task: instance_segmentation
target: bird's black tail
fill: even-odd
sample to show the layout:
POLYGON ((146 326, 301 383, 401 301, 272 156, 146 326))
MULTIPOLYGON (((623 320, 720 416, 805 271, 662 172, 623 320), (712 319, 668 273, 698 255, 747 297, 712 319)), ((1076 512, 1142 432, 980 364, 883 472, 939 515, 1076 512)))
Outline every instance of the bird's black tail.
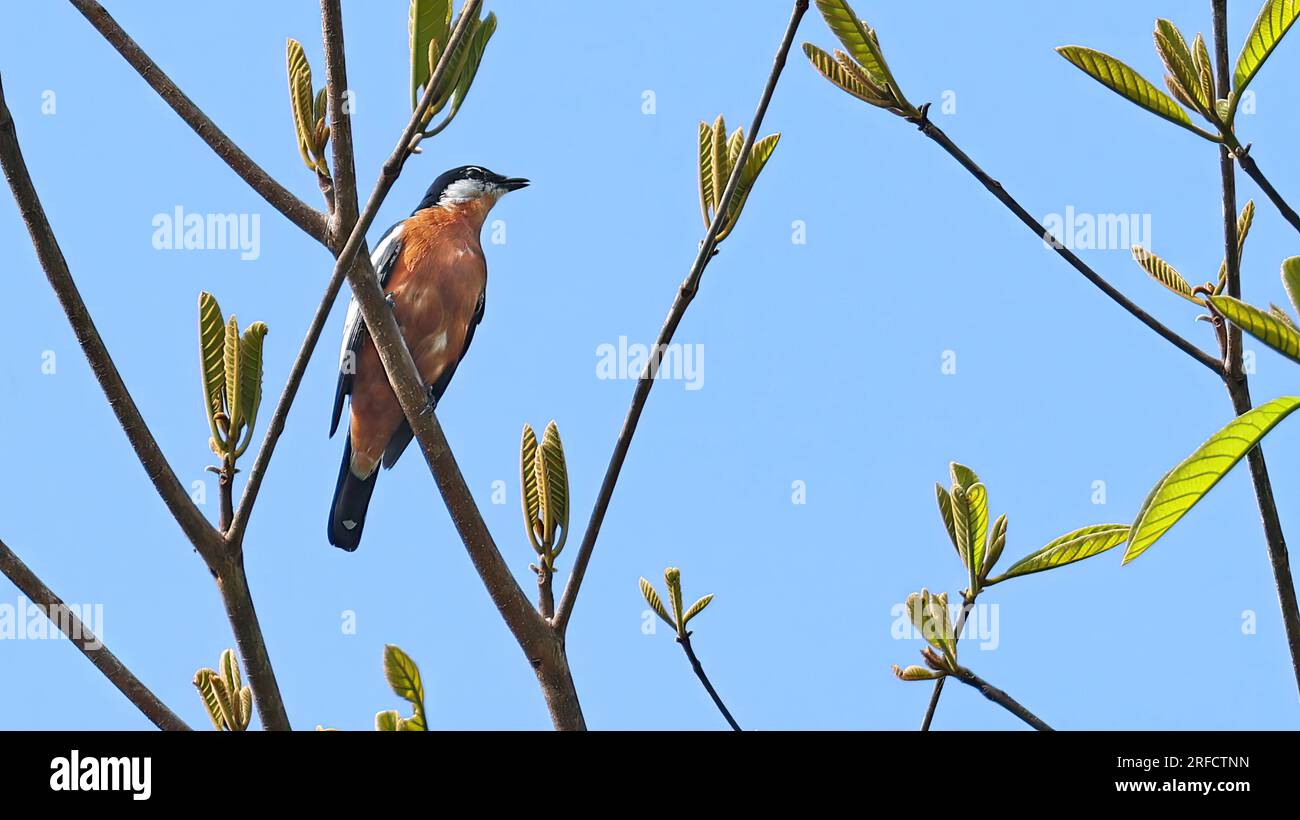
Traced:
POLYGON ((380 471, 377 466, 367 479, 358 478, 350 468, 352 450, 349 437, 345 437, 345 445, 342 461, 330 512, 328 535, 331 544, 346 551, 353 551, 359 546, 369 503, 380 471))

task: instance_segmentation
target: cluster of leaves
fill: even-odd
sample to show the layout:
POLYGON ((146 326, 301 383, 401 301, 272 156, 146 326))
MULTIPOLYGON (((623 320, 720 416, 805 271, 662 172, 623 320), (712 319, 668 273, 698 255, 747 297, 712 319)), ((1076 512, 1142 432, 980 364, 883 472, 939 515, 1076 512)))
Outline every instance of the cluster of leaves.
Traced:
MULTIPOLYGON (((1007 518, 1004 513, 990 524, 987 488, 976 473, 967 466, 954 462, 950 466, 950 488, 936 482, 936 495, 941 519, 951 542, 967 573, 968 586, 963 595, 964 604, 971 605, 985 588, 1012 578, 1058 568, 1099 554, 1122 544, 1128 536, 1129 526, 1125 524, 1104 524, 1087 526, 1062 535, 1017 561, 1000 575, 990 576, 1004 549, 1007 538, 1007 518)), ((894 666, 895 671, 902 680, 925 680, 956 673, 956 634, 949 620, 947 594, 932 595, 926 590, 908 596, 907 604, 914 623, 931 647, 921 651, 928 667, 910 666, 904 669, 894 666)))
POLYGON ((209 668, 198 669, 193 679, 193 684, 197 688, 206 711, 217 731, 246 731, 251 720, 253 700, 251 688, 241 684, 240 668, 234 652, 227 648, 220 656, 219 665, 220 671, 209 668))
MULTIPOLYGON (((426 134, 433 134, 444 129, 458 113, 466 98, 477 72, 487 46, 497 27, 497 17, 490 12, 485 19, 475 18, 467 23, 468 28, 460 41, 434 94, 432 102, 422 115, 421 126, 425 127, 437 115, 447 109, 446 117, 426 134)), ((450 40, 453 16, 453 0, 411 0, 409 8, 410 88, 412 111, 416 110, 450 40)))
POLYGON ((535 572, 554 573, 554 561, 565 545, 569 528, 569 487, 566 462, 557 424, 553 419, 547 424, 540 446, 532 426, 525 424, 523 429, 520 467, 522 504, 525 526, 530 543, 539 557, 540 566, 532 566, 535 572))
POLYGON ((296 39, 288 38, 286 46, 287 72, 292 115, 300 154, 307 167, 323 177, 330 177, 325 151, 330 135, 330 128, 327 124, 327 112, 326 91, 324 87, 314 93, 311 68, 302 46, 296 39))
POLYGON ((199 336, 205 405, 211 433, 210 446, 214 453, 230 465, 245 452, 250 443, 261 400, 263 367, 263 340, 269 329, 263 322, 253 322, 241 334, 234 314, 225 321, 217 300, 210 293, 204 292, 199 295, 199 336))
MULTIPOLYGON (((724 117, 720 114, 711 126, 702 120, 699 124, 699 189, 702 215, 706 229, 712 225, 729 181, 735 170, 745 139, 743 128, 738 128, 728 136, 724 117)), ((740 176, 734 193, 716 238, 719 243, 730 234, 760 173, 775 150, 781 135, 777 133, 755 141, 740 176)))
POLYGON ((1077 45, 1061 46, 1056 50, 1068 61, 1111 90, 1143 108, 1210 141, 1224 143, 1235 150, 1240 147, 1233 130, 1236 112, 1247 87, 1300 14, 1300 0, 1266 0, 1239 55, 1233 74, 1230 95, 1226 98, 1217 98, 1214 71, 1204 38, 1198 32, 1190 48, 1176 25, 1168 19, 1157 19, 1154 33, 1155 47, 1167 71, 1164 81, 1170 93, 1166 94, 1125 63, 1103 52, 1077 45), (1203 117, 1213 128, 1213 133, 1194 125, 1187 109, 1203 117))
POLYGON ((846 0, 816 0, 816 5, 832 31, 843 45, 844 50, 836 49, 832 55, 810 43, 804 43, 803 50, 814 68, 833 84, 856 98, 904 117, 919 118, 922 112, 907 100, 892 73, 881 49, 875 30, 858 17, 846 0))
POLYGON ((671 615, 664 606, 661 598, 650 582, 644 576, 639 579, 640 590, 650 608, 666 623, 673 628, 679 638, 689 637, 690 633, 687 629, 688 622, 705 609, 714 598, 713 594, 704 595, 689 607, 684 609, 681 585, 681 574, 679 568, 671 567, 665 569, 664 574, 667 591, 672 610, 671 615))

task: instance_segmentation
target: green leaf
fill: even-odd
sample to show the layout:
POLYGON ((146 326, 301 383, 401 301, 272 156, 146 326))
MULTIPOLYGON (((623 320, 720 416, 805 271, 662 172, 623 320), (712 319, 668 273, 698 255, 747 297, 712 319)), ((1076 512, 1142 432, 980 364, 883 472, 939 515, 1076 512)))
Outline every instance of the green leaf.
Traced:
POLYGON ((1103 85, 1141 107, 1177 124, 1194 129, 1189 117, 1184 109, 1127 65, 1115 58, 1101 52, 1081 46, 1062 46, 1055 49, 1066 59, 1103 85))
POLYGON ((1300 362, 1300 334, 1290 324, 1267 312, 1230 296, 1212 296, 1210 301, 1219 312, 1235 325, 1294 361, 1300 362))
POLYGON ((1283 285, 1293 306, 1300 313, 1300 255, 1283 260, 1281 268, 1283 285))
POLYGON ((396 710, 385 710, 377 713, 375 717, 375 727, 376 731, 398 731, 401 718, 399 714, 396 710))
POLYGON ((967 466, 954 462, 950 462, 950 476, 953 484, 960 486, 964 489, 968 489, 975 484, 982 483, 977 474, 967 466))
POLYGON ((712 162, 713 154, 713 131, 708 123, 701 121, 699 125, 699 187, 702 215, 706 230, 711 224, 710 212, 714 197, 714 178, 712 162))
POLYGON ((537 481, 536 466, 538 445, 535 433, 530 424, 524 424, 520 456, 521 496, 526 529, 530 542, 537 553, 541 554, 543 550, 536 533, 534 525, 540 518, 541 503, 537 481))
POLYGON ((683 616, 684 612, 680 569, 675 567, 667 567, 664 572, 669 601, 674 618, 679 627, 684 626, 683 616))
POLYGON ((424 692, 419 670, 414 661, 399 647, 390 644, 385 647, 383 661, 385 676, 394 693, 414 705, 417 715, 423 714, 424 692))
MULTIPOLYGON (((1252 225, 1255 212, 1255 205, 1253 200, 1248 200, 1239 215, 1237 222, 1237 250, 1239 270, 1244 251, 1244 246, 1252 225)), ((1227 270, 1227 260, 1225 257, 1221 262, 1216 285, 1214 291, 1216 295, 1223 292, 1226 286, 1227 270)))
POLYGON ((236 317, 232 313, 225 327, 224 351, 225 371, 225 387, 226 405, 229 416, 230 443, 233 448, 238 440, 243 420, 240 396, 240 337, 236 317))
MULTIPOLYGON (((1202 97, 1209 101, 1216 101, 1214 78, 1207 46, 1202 35, 1198 33, 1195 38, 1192 48, 1193 64, 1196 71, 1199 85, 1198 98, 1202 97)), ((1206 106, 1208 110, 1208 101, 1206 106)))
POLYGON ((981 578, 986 578, 989 572, 996 564, 1002 553, 1005 546, 1008 520, 1004 513, 996 519, 990 532, 988 549, 980 572, 981 578))
POLYGON ((216 671, 209 668, 204 668, 197 671, 193 680, 193 684, 198 690, 206 712, 217 731, 222 731, 225 726, 221 712, 221 707, 211 680, 217 675, 216 671))
POLYGON ((1131 561, 1148 549, 1184 515, 1275 426, 1300 405, 1300 397, 1279 397, 1244 414, 1229 423, 1172 470, 1156 485, 1131 528, 1124 563, 1131 561))
POLYGON ((1040 549, 1014 563, 1006 572, 989 582, 996 583, 1010 578, 1048 570, 1093 556, 1122 544, 1127 539, 1130 527, 1126 524, 1105 524, 1084 527, 1056 538, 1040 549))
POLYGON ((290 37, 286 44, 286 61, 292 114, 300 152, 304 162, 310 169, 319 171, 323 170, 323 163, 314 156, 315 148, 315 129, 314 102, 311 69, 301 44, 290 37))
POLYGON ((546 518, 544 522, 545 532, 550 543, 552 557, 559 554, 567 539, 569 520, 569 487, 566 462, 557 424, 552 420, 547 425, 540 448, 541 455, 546 467, 545 471, 546 487, 538 487, 546 501, 544 507, 546 518), (555 541, 556 530, 560 530, 559 541, 555 541))
MULTIPOLYGON (((864 70, 859 77, 842 61, 838 60, 811 43, 804 43, 803 50, 813 67, 830 82, 851 95, 875 106, 888 107, 893 103, 886 97, 875 92, 877 88, 863 81, 868 78, 864 70)), ((844 53, 837 51, 837 56, 844 53)))
POLYGON ((899 104, 905 107, 908 105, 892 75, 881 51, 875 34, 856 14, 845 0, 816 0, 817 7, 834 33, 851 56, 880 87, 891 89, 899 104))
POLYGON ((1269 56, 1300 14, 1300 0, 1266 0, 1244 44, 1236 65, 1234 76, 1234 93, 1239 95, 1253 79, 1269 56))
POLYGON ((729 207, 725 226, 718 236, 718 242, 727 237, 734 228, 758 177, 773 153, 781 135, 777 133, 756 141, 752 147, 729 207))
POLYGON ((435 55, 439 56, 449 40, 452 16, 452 0, 410 0, 408 26, 408 42, 410 54, 411 106, 414 111, 420 99, 422 87, 428 82, 430 74, 429 53, 431 40, 437 44, 435 55))
POLYGON ((714 185, 712 206, 715 216, 719 206, 732 172, 731 168, 727 162, 726 143, 727 137, 725 119, 720 113, 713 125, 711 170, 713 170, 714 185))
POLYGON ((989 518, 987 491, 985 485, 980 483, 972 485, 966 492, 969 521, 969 545, 971 557, 971 568, 975 575, 980 575, 983 566, 984 554, 988 536, 989 518))
POLYGON ((235 454, 240 456, 251 441, 255 422, 260 406, 262 394, 263 362, 263 341, 268 331, 267 326, 261 322, 254 322, 245 329, 239 345, 239 399, 241 403, 241 416, 247 431, 247 437, 235 454))
POLYGON ((201 362, 206 409, 215 450, 223 447, 224 443, 216 422, 215 414, 222 412, 225 387, 225 368, 224 357, 225 335, 224 318, 217 300, 210 293, 202 292, 199 296, 199 334, 201 362))
POLYGON ((957 540, 952 493, 936 481, 936 497, 942 519, 953 546, 958 549, 958 554, 961 558, 960 550, 957 540))
POLYGON ((488 43, 498 27, 495 12, 488 14, 487 18, 474 26, 471 37, 468 32, 464 40, 467 44, 466 51, 453 95, 452 107, 446 119, 447 123, 455 118, 467 97, 480 65, 488 43))
POLYGON ((683 617, 683 627, 690 622, 690 620, 704 610, 714 598, 714 594, 708 594, 696 601, 686 612, 683 617))
POLYGON ((663 620, 676 631, 677 626, 666 610, 659 595, 648 580, 642 577, 639 580, 640 590, 651 609, 663 620))
POLYGON ((1134 259, 1153 279, 1166 288, 1183 298, 1197 304, 1203 304, 1202 300, 1194 295, 1192 287, 1178 271, 1170 264, 1155 254, 1138 245, 1134 245, 1130 250, 1134 259))
POLYGON ((901 680, 906 681, 917 681, 930 680, 944 677, 944 673, 933 670, 917 665, 910 665, 905 668, 901 668, 897 665, 893 665, 894 674, 901 680))
POLYGON ((1193 56, 1177 26, 1168 19, 1157 19, 1154 34, 1156 48, 1170 74, 1187 97, 1186 102, 1192 107, 1204 110, 1208 107, 1210 100, 1202 94, 1197 71, 1194 64, 1193 56))

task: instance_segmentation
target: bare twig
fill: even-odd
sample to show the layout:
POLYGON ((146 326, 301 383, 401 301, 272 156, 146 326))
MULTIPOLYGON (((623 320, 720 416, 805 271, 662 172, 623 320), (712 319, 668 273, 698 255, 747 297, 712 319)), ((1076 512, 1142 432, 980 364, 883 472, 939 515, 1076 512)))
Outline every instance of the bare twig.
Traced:
POLYGON ((160 96, 222 160, 270 204, 309 235, 323 243, 326 239, 327 228, 325 216, 305 203, 281 185, 263 170, 197 107, 132 39, 96 0, 69 0, 101 34, 160 96))
POLYGON ((1052 727, 1039 718, 1004 691, 993 686, 968 669, 959 666, 956 676, 959 680, 975 688, 991 701, 1001 706, 1037 730, 1042 731, 1053 731, 1052 727))
POLYGON ((1292 227, 1300 232, 1300 216, 1276 189, 1267 178, 1249 152, 1250 145, 1235 148, 1232 154, 1242 169, 1260 188, 1292 227))
POLYGON ((10 549, 4 542, 0 540, 0 571, 13 582, 26 597, 36 604, 52 623, 60 629, 113 685, 152 722, 161 730, 190 730, 189 726, 169 708, 119 660, 61 599, 46 586, 10 549))
POLYGON ((675 639, 682 647, 688 658, 695 673, 712 699, 715 705, 734 731, 742 731, 740 726, 733 717, 711 683, 704 671, 701 664, 693 650, 690 639, 690 632, 679 636, 675 639))
MULTIPOLYGON (((1262 447, 1257 445, 1248 452, 1248 463, 1259 508, 1297 686, 1300 689, 1300 613, 1289 562, 1289 556, 1262 447)), ((1223 198, 1225 255, 1227 262, 1226 291, 1232 297, 1241 298, 1240 262, 1238 253, 1236 189, 1232 155, 1228 148, 1220 146, 1220 169, 1223 198)), ((1224 352, 1225 359, 1224 382, 1238 416, 1252 409, 1248 378, 1243 369, 1242 337, 1240 328, 1229 324, 1224 352)), ((1218 93, 1222 97, 1228 96, 1230 74, 1228 49, 1226 0, 1212 0, 1218 93)))
POLYGON ((326 70, 328 113, 332 151, 335 206, 331 215, 329 229, 331 248, 340 246, 355 224, 358 209, 354 151, 348 94, 344 32, 340 0, 321 0, 322 30, 323 45, 326 57, 326 70))
POLYGON ((1049 245, 1075 269, 1113 301, 1155 332, 1192 358, 1217 374, 1222 375, 1222 365, 1217 359, 1160 322, 1132 301, 1084 262, 1041 224, 995 179, 990 176, 955 144, 947 135, 926 116, 926 106, 921 109, 921 118, 908 118, 928 137, 941 147, 974 177, 1026 226, 1049 245))
MULTIPOLYGON (((744 143, 710 226, 688 275, 681 285, 653 349, 659 351, 666 349, 698 290, 703 273, 716 250, 717 238, 753 144, 756 139, 795 37, 799 24, 808 8, 808 0, 796 0, 791 16, 744 143)), ((638 380, 630 407, 617 440, 571 572, 553 621, 554 628, 562 637, 566 630, 601 527, 660 364, 660 356, 651 356, 638 380)))

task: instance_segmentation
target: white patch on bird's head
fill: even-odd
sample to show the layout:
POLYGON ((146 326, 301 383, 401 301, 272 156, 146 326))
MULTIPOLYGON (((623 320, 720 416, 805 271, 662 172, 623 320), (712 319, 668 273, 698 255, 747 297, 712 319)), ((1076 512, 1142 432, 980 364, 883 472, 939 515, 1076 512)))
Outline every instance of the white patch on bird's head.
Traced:
POLYGON ((498 197, 505 192, 502 187, 494 183, 481 179, 473 179, 467 178, 457 180, 448 185, 442 193, 438 202, 439 206, 473 201, 488 196, 498 197))

